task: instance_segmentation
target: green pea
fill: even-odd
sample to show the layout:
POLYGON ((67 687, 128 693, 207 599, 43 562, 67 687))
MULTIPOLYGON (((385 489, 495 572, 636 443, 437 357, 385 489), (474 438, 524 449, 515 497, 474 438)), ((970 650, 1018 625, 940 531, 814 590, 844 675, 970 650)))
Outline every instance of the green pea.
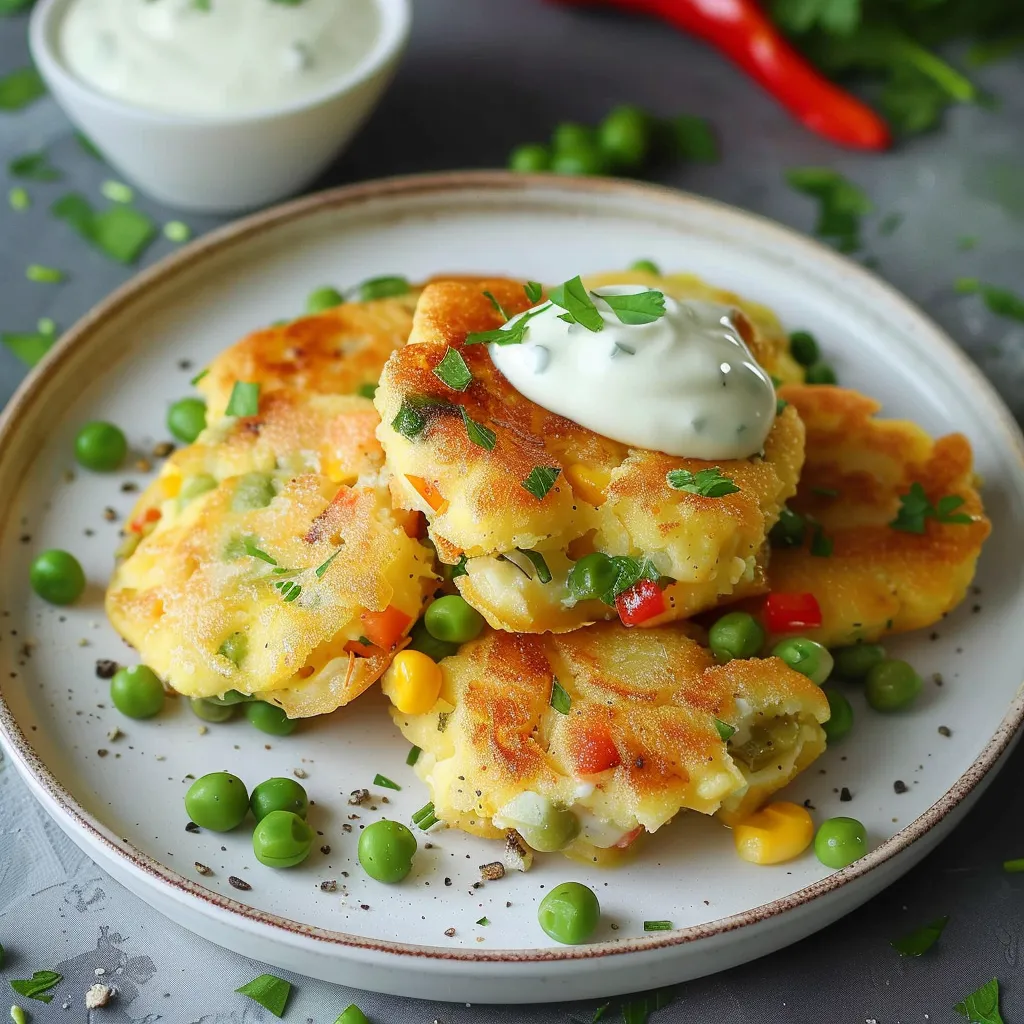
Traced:
POLYGON ((232 689, 219 696, 212 696, 204 698, 207 702, 222 706, 231 706, 243 703, 253 702, 256 698, 251 695, 232 689))
POLYGON ((344 303, 344 296, 336 288, 325 286, 316 289, 307 296, 306 307, 306 312, 310 314, 316 314, 344 303))
POLYGON ((805 367, 809 367, 818 362, 820 358, 820 349, 815 337, 807 331, 795 331, 789 335, 790 351, 795 361, 805 367))
POLYGON ((532 794, 524 794, 516 798, 503 808, 502 815, 519 833, 527 844, 536 851, 545 853, 558 852, 569 846, 580 833, 580 821, 576 814, 567 808, 558 806, 546 798, 539 798, 532 794))
POLYGON ((283 708, 258 700, 246 704, 245 713, 249 722, 260 731, 274 736, 287 736, 294 732, 299 723, 297 719, 289 719, 283 708))
POLYGON ((111 701, 122 714, 135 719, 145 719, 155 716, 163 709, 166 695, 163 685, 158 676, 146 665, 136 665, 119 669, 111 679, 110 688, 111 701))
POLYGON ((868 850, 865 826, 858 820, 848 817, 835 817, 822 822, 817 831, 814 842, 815 853, 821 863, 830 868, 839 869, 846 867, 865 855, 868 850))
POLYGON ((214 723, 221 723, 229 720, 234 717, 236 707, 232 704, 226 704, 206 698, 191 698, 189 702, 191 710, 201 720, 214 723))
POLYGON ((446 595, 432 602, 425 612, 424 621, 427 630, 435 639, 457 644, 461 644, 473 639, 481 633, 485 625, 484 617, 460 595, 446 595))
POLYGON ((629 269, 635 271, 639 271, 648 273, 659 276, 661 275, 661 271, 658 265, 649 259, 641 259, 635 261, 630 265, 629 269))
POLYGON ((828 650, 821 644, 803 637, 789 637, 776 644, 771 653, 780 658, 791 668, 807 677, 813 682, 820 686, 828 679, 833 667, 833 659, 828 650))
POLYGON ((219 647, 217 653, 231 661, 238 667, 248 652, 248 638, 246 634, 241 632, 235 632, 227 637, 219 647))
POLYGON ((226 772, 215 772, 203 776, 193 782, 185 796, 185 808, 190 819, 201 827, 220 832, 230 831, 243 822, 249 809, 249 799, 244 782, 234 775, 226 772))
POLYGON ((830 364, 822 361, 818 361, 807 367, 805 373, 805 380, 807 384, 820 385, 835 385, 837 382, 837 376, 830 364))
POLYGON ((614 108, 601 124, 598 130, 598 144, 611 164, 623 169, 636 170, 642 166, 648 155, 651 146, 652 128, 649 116, 638 107, 625 105, 614 108))
POLYGON ((413 857, 417 849, 417 843, 414 835, 406 826, 398 822, 383 819, 367 826, 360 835, 357 850, 359 862, 369 876, 384 883, 396 883, 402 881, 411 871, 413 857))
POLYGON ((511 170, 522 173, 535 173, 547 171, 550 167, 551 161, 551 155, 549 150, 546 146, 539 144, 525 144, 517 147, 511 151, 508 165, 511 170))
POLYGON ((769 532, 769 540, 773 546, 786 548, 802 546, 805 534, 806 522, 802 516, 783 505, 778 519, 769 532))
POLYGON ((606 160, 603 154, 595 143, 554 152, 551 169, 556 174, 570 176, 597 176, 605 174, 608 169, 606 160))
POLYGON ((178 440, 188 444, 194 442, 206 427, 206 406, 204 400, 194 397, 189 397, 177 401, 170 406, 167 415, 167 426, 172 435, 178 440))
POLYGON ((895 659, 885 659, 874 666, 868 673, 865 683, 865 695, 868 703, 875 711, 886 712, 902 710, 910 705, 921 692, 923 685, 921 678, 910 664, 904 661, 895 659))
POLYGON ((825 687, 823 692, 828 701, 830 709, 830 718, 822 727, 826 735, 827 741, 830 745, 838 742, 847 736, 852 729, 854 720, 853 709, 845 695, 839 690, 832 687, 825 687))
POLYGON ((31 587, 39 597, 52 604, 65 605, 72 603, 80 597, 86 586, 84 571, 76 558, 68 552, 57 549, 51 549, 43 552, 34 558, 31 564, 29 577, 31 587))
POLYGON ((832 651, 834 662, 834 673, 836 677, 850 681, 858 681, 864 679, 870 671, 876 665, 885 660, 886 653, 884 647, 878 644, 866 643, 859 643, 839 648, 832 651))
POLYGON ((296 814, 301 818, 306 819, 309 803, 306 791, 297 781, 284 777, 275 777, 262 782, 253 789, 250 799, 250 807, 256 819, 261 820, 273 811, 286 811, 296 814))
POLYGON ((371 1024, 360 1008, 353 1004, 351 1004, 341 1013, 334 1024, 371 1024))
POLYGON ((709 646, 718 661, 724 663, 736 658, 750 658, 759 653, 765 641, 765 633, 763 628, 753 616, 745 612, 730 612, 718 619, 709 630, 709 646))
POLYGON ((555 154, 566 151, 595 146, 596 142, 596 134, 592 128, 586 125, 570 122, 565 122, 557 126, 552 135, 552 149, 555 154))
POLYGON ((562 944, 580 944, 588 941, 596 930, 600 920, 600 904, 595 892, 581 882, 566 882, 555 886, 541 901, 538 911, 538 919, 541 927, 549 937, 562 944))
POLYGON ((599 551, 584 556, 574 564, 568 576, 567 584, 571 594, 578 600, 585 600, 599 598, 610 590, 615 584, 618 574, 615 564, 609 556, 599 551))
POLYGON ((115 471, 122 463, 127 453, 127 441, 125 435, 117 426, 107 422, 98 421, 86 424, 77 434, 74 446, 76 460, 85 468, 95 471, 115 471))
POLYGON ((272 479, 268 474, 260 472, 249 472, 238 478, 232 498, 231 506, 233 511, 245 511, 265 507, 271 503, 276 495, 272 479))
POLYGON ((188 502, 217 487, 218 481, 210 474, 201 473, 184 479, 179 492, 179 497, 183 502, 188 502))
POLYGON ((369 279, 359 284, 357 293, 359 300, 365 302, 408 294, 411 290, 410 282, 404 276, 394 275, 387 275, 369 279))
POLYGON ((414 625, 410 631, 410 640, 409 649, 419 651, 426 654, 435 661, 439 661, 458 652, 459 648, 458 644, 440 640, 432 636, 426 626, 425 619, 421 618, 414 625))
POLYGON ((315 834, 311 826, 297 814, 287 810, 272 810, 256 824, 252 837, 253 851, 259 862, 269 867, 282 868, 295 866, 307 858, 311 850, 315 834))

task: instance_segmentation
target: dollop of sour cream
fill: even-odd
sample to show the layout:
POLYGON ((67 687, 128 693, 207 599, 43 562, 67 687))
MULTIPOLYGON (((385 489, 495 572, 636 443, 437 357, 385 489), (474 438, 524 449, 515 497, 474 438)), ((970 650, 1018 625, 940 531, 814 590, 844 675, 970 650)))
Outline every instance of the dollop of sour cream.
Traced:
MULTIPOLYGON (((629 445, 702 460, 742 459, 761 451, 776 416, 776 396, 771 379, 757 363, 739 333, 728 307, 701 301, 676 301, 665 295, 665 315, 648 324, 625 325, 599 296, 636 294, 646 289, 633 285, 609 285, 590 294, 605 326, 599 332, 559 318, 566 311, 553 304, 532 316, 521 344, 489 345, 492 360, 516 390, 540 406, 607 437, 629 445)), ((532 312, 528 310, 505 324, 507 329, 532 312)))
POLYGON ((221 116, 276 108, 314 94, 355 68, 374 45, 381 31, 380 13, 374 0, 303 0, 297 4, 267 0, 72 0, 61 23, 59 40, 64 62, 71 72, 99 91, 137 106, 167 113, 206 116, 221 116))

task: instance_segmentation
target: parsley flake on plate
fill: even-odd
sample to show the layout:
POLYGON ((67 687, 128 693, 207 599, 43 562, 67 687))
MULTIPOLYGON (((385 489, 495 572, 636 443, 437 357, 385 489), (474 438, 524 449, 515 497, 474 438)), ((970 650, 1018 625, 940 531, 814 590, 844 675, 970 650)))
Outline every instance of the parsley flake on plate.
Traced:
POLYGON ((647 290, 638 293, 619 295, 607 295, 597 292, 593 293, 608 305, 622 324, 631 325, 643 325, 655 322, 665 316, 665 296, 661 291, 647 290))
POLYGON ((818 167, 793 168, 786 173, 786 181, 794 189, 818 200, 819 206, 815 234, 834 243, 840 252, 849 253, 861 248, 860 230, 861 217, 872 210, 872 204, 864 192, 838 172, 829 168, 818 167))
POLYGON ((550 290, 549 297, 553 303, 566 311, 560 318, 571 324, 576 322, 591 332, 600 332, 604 327, 604 321, 578 275, 572 279, 550 290))
POLYGON ((269 974, 263 974, 235 990, 256 1002, 278 1018, 282 1018, 292 987, 288 981, 269 974))
POLYGON ((561 472, 560 467, 534 466, 526 478, 520 483, 526 490, 539 500, 543 500, 554 484, 561 472))
POLYGON ((250 417, 258 415, 259 411, 259 399, 261 387, 260 382, 235 381, 225 412, 225 416, 250 417))
POLYGON ((695 472, 680 469, 669 471, 665 477, 670 488, 709 498, 717 498, 741 491, 732 479, 722 473, 719 466, 695 472))
POLYGON ((26 278, 31 281, 38 283, 59 283, 63 281, 66 276, 64 272, 56 268, 46 266, 37 264, 30 264, 26 269, 26 278))
POLYGON ((39 182, 50 182, 58 180, 62 177, 61 172, 50 164, 48 156, 45 152, 39 151, 22 154, 15 157, 8 162, 7 169, 11 176, 39 182))
POLYGON ((27 106, 46 93, 46 86, 35 67, 25 67, 14 71, 0 79, 0 111, 17 111, 27 106))
POLYGON ((461 392, 465 391, 473 380, 473 376, 460 352, 453 348, 449 347, 440 361, 432 370, 433 374, 447 386, 453 390, 461 392))
POLYGON ((956 291, 961 294, 979 294, 988 309, 997 315, 1024 322, 1024 298, 1010 290, 982 283, 977 278, 961 278, 956 281, 954 286, 956 291))
POLYGON ((568 715, 571 708, 571 698, 567 691, 562 687, 556 676, 552 680, 552 687, 549 702, 550 706, 561 715, 568 715))
POLYGON ((968 524, 972 522, 971 516, 965 513, 958 513, 954 511, 965 503, 960 495, 947 495, 940 498, 936 504, 932 504, 920 482, 914 482, 907 494, 900 496, 901 506, 895 519, 888 524, 894 529, 916 534, 924 534, 927 520, 932 518, 943 524, 968 524))
POLYGON ((1005 1024, 999 1009, 999 984, 998 979, 994 978, 969 995, 960 1003, 954 1006, 955 1012, 968 1019, 971 1024, 1005 1024))
POLYGON ((672 922, 667 920, 645 920, 643 923, 643 930, 646 932, 672 930, 672 922))
POLYGON ((181 221, 173 220, 163 224, 162 233, 169 241, 176 243, 183 243, 189 241, 193 235, 188 225, 181 221))
POLYGON ((15 992, 27 998, 31 998, 48 1004, 53 998, 53 994, 48 991, 63 982, 63 977, 58 972, 48 971, 35 971, 31 979, 17 980, 11 980, 10 985, 15 992))
POLYGON ((950 919, 947 915, 921 927, 908 934, 890 942, 890 946, 902 957, 919 957, 929 950, 938 940, 950 919))

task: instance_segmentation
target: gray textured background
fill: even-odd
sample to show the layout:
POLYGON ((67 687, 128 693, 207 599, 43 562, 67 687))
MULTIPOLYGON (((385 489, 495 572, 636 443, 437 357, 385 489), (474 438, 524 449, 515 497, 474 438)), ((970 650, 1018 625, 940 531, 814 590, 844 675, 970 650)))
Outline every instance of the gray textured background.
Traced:
MULTIPOLYGON (((813 206, 782 184, 786 167, 810 164, 834 165, 866 188, 877 207, 865 230, 866 252, 879 261, 878 271, 941 322, 991 377, 1019 418, 1024 416, 1024 326, 988 315, 977 299, 954 296, 950 283, 962 275, 1020 288, 1024 259, 1024 68, 1019 61, 985 70, 981 82, 1002 101, 998 111, 954 110, 942 132, 912 142, 885 156, 846 154, 806 133, 711 52, 659 25, 605 13, 568 12, 533 0, 418 0, 411 47, 394 86, 368 126, 319 186, 405 172, 502 165, 510 146, 530 139, 543 140, 559 120, 597 121, 615 102, 635 102, 663 116, 687 111, 711 118, 722 140, 722 163, 669 168, 659 180, 760 212, 806 231, 813 225, 813 206), (898 231, 884 238, 877 229, 882 217, 894 211, 905 217, 898 231), (978 235, 978 248, 963 253, 955 243, 960 235, 978 235)), ((883 1024, 958 1020, 951 1007, 987 978, 1001 977, 1006 1024, 1024 1021, 1024 877, 1002 874, 1002 859, 1024 856, 1023 749, 957 832, 915 871, 863 908, 812 939, 741 968, 680 987, 676 1002, 653 1018, 661 1022, 863 1022, 883 1024), (944 913, 952 917, 939 946, 921 960, 902 962, 887 941, 944 913)), ((101 967, 122 991, 116 1006, 93 1014, 93 1021, 247 1022, 273 1019, 232 990, 262 969, 169 924, 94 867, 37 809, 15 773, 0 760, 0 941, 9 951, 0 981, 54 966, 66 979, 52 1004, 31 1003, 32 1021, 87 1021, 81 996, 101 967)), ((0 330, 30 330, 44 314, 66 327, 131 273, 88 248, 45 212, 49 201, 73 187, 93 196, 110 171, 78 150, 66 119, 49 99, 16 114, 0 114, 0 161, 44 145, 67 175, 61 184, 31 186, 37 205, 25 214, 0 208, 0 330), (61 286, 31 284, 23 278, 28 261, 54 265, 73 272, 61 286)), ((286 1019, 328 1024, 355 999, 375 1022, 469 1022, 533 1024, 591 1020, 593 1005, 497 1008, 438 1005, 377 997, 295 977, 296 991, 286 1019)), ((0 19, 0 75, 27 62, 25 18, 0 19)), ((6 401, 25 372, 7 350, 0 350, 0 401, 6 401)), ((162 221, 181 215, 142 200, 142 206, 162 221)), ((219 223, 215 218, 184 217, 198 233, 219 223)), ((145 257, 151 263, 173 247, 160 239, 145 257)))

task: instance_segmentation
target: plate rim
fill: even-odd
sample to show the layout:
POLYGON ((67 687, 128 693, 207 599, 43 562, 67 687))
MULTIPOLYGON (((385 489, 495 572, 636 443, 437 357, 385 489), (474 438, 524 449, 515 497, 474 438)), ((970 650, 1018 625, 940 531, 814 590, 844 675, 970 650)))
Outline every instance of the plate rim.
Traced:
MULTIPOLYGON (((1001 721, 976 758, 947 791, 913 821, 856 862, 790 894, 733 915, 655 935, 616 939, 577 947, 522 949, 455 949, 372 938, 306 924, 240 903, 173 871, 126 840, 116 836, 72 797, 38 756, 0 691, 0 740, 23 779, 48 812, 83 835, 93 852, 99 846, 123 868, 164 890, 162 895, 181 903, 193 898, 199 913, 214 919, 227 912, 236 925, 263 932, 291 944, 309 939, 324 948, 337 947, 422 959, 481 964, 574 961, 667 949, 713 938, 772 919, 845 887, 907 850, 950 815, 985 781, 1010 746, 1024 719, 1024 680, 1001 721)), ((493 171, 457 171, 389 177, 330 189, 270 207, 213 230, 138 273, 91 308, 60 339, 20 385, 0 415, 0 463, 14 444, 20 422, 43 394, 65 360, 122 309, 201 260, 220 254, 255 234, 336 208, 352 207, 376 199, 468 191, 500 193, 527 192, 537 188, 568 194, 631 196, 677 207, 697 206, 801 249, 885 296, 988 397, 993 421, 1005 445, 1024 465, 1024 435, 994 387, 950 336, 911 300, 881 278, 814 239, 762 215, 668 186, 604 178, 589 178, 493 171)))

